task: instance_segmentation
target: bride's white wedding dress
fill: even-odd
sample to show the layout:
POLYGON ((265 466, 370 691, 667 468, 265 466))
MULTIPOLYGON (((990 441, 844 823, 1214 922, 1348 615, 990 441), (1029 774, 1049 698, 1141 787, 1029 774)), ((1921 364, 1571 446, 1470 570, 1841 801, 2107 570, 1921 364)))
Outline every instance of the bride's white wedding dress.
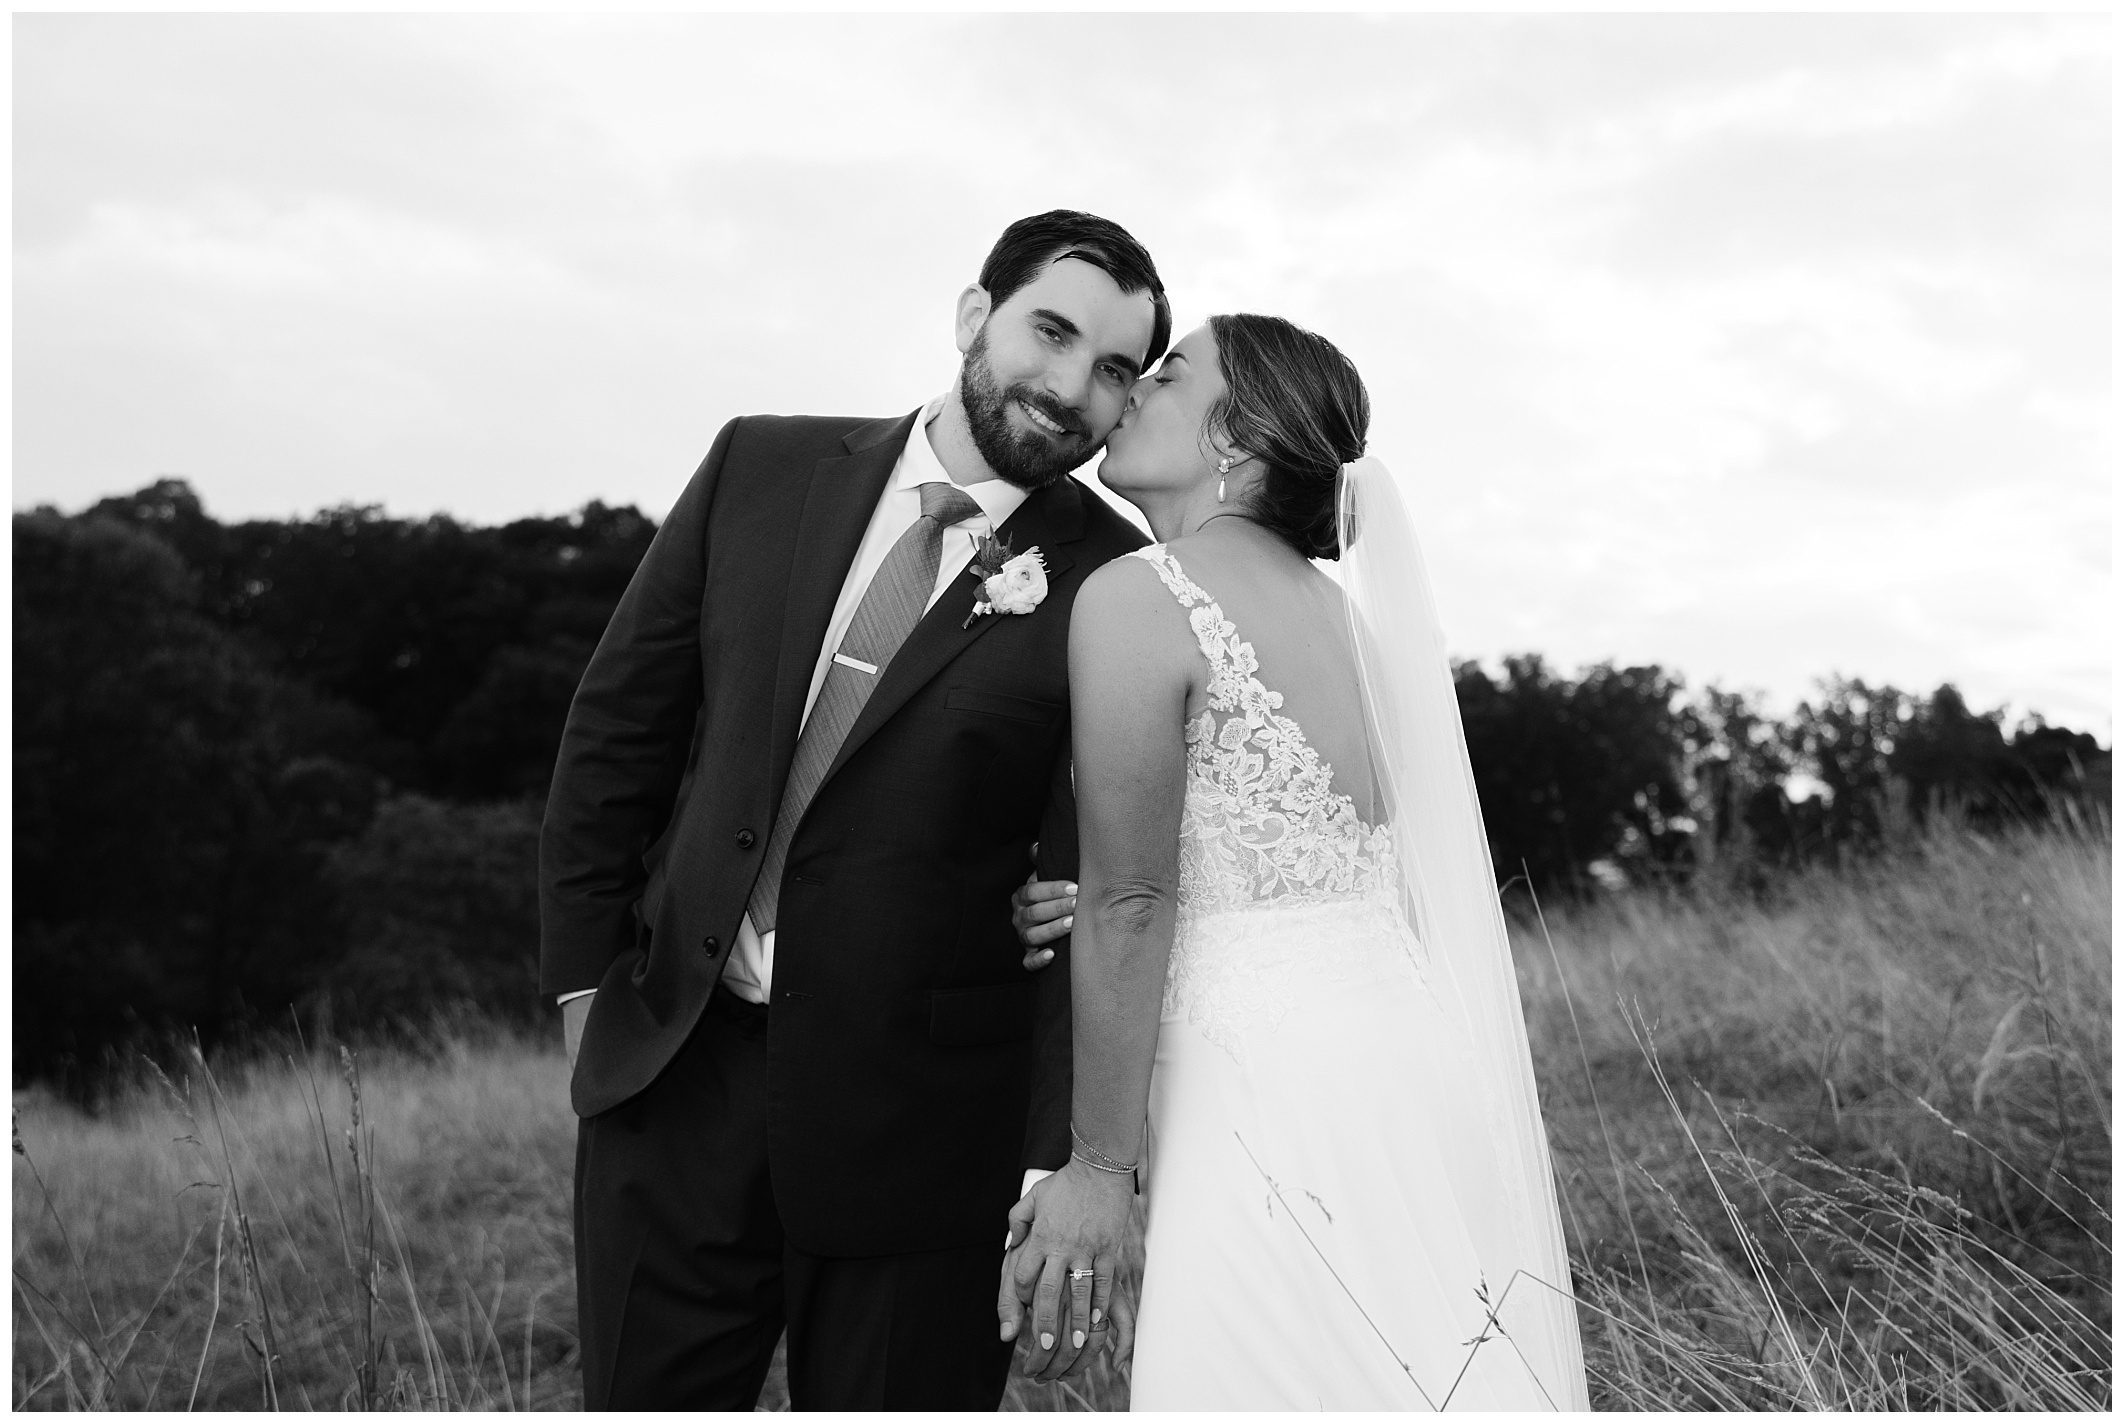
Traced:
POLYGON ((1406 919, 1393 828, 1366 824, 1275 693, 1257 679, 1254 650, 1162 545, 1139 550, 1186 609, 1209 668, 1208 709, 1189 723, 1177 919, 1151 1090, 1147 1237, 1132 1383, 1133 1409, 1585 1409, 1575 1335, 1560 1341, 1555 1292, 1569 1282, 1513 1278, 1517 1262, 1484 1258, 1469 1220, 1469 1181, 1448 1156, 1489 1139, 1454 1025, 1426 977, 1427 954, 1406 919))

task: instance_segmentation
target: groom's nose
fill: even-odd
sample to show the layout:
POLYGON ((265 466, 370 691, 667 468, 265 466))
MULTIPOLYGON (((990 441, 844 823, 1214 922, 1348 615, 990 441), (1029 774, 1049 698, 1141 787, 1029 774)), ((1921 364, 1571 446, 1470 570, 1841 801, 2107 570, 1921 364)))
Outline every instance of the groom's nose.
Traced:
POLYGON ((1093 377, 1093 362, 1064 359, 1051 364, 1046 374, 1045 387, 1059 402, 1072 411, 1082 411, 1088 407, 1093 377))

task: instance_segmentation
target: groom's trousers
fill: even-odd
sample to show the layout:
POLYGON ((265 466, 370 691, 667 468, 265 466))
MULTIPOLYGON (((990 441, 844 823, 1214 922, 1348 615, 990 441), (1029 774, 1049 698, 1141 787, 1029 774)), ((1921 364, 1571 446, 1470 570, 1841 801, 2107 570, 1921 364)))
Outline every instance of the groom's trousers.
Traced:
POLYGON ((803 1252, 787 1242, 774 1202, 767 1157, 767 1010, 717 989, 683 1049, 645 1091, 579 1124, 575 1238, 586 1408, 752 1410, 786 1324, 791 1403, 796 1409, 996 1409, 1006 1381, 1012 1348, 998 1340, 995 1301, 1001 1258, 1000 1244, 907 1255, 832 1259, 803 1252))

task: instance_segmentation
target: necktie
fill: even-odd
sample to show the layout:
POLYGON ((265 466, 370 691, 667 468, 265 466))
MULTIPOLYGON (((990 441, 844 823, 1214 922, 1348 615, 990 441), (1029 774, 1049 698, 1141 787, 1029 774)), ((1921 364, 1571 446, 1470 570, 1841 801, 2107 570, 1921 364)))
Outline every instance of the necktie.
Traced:
POLYGON ((754 929, 763 936, 774 928, 780 886, 790 843, 809 803, 889 663, 922 614, 935 585, 944 528, 982 513, 980 506, 954 484, 933 481, 920 486, 922 513, 888 552, 857 607, 800 736, 771 835, 748 907, 754 929))

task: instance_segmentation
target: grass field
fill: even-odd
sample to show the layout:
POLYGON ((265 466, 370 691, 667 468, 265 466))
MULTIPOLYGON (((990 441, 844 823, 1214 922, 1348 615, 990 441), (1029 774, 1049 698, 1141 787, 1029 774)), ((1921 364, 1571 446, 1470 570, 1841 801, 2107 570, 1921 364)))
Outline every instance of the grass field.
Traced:
MULTIPOLYGON (((1964 831, 1938 833, 1875 865, 1796 880, 1765 902, 1710 894, 1629 896, 1523 925, 1517 950, 1561 1189, 1595 1405, 1604 1408, 2107 1408, 2110 1382, 2110 842, 2106 829, 1984 841, 1964 831)), ((572 1407, 578 1403, 569 1211, 573 1132, 558 1041, 529 1041, 472 1024, 437 1031, 425 1049, 296 1048, 210 1065, 173 1050, 93 1117, 34 1090, 15 1094, 13 1403, 18 1407, 572 1407)), ((1060 1387, 1013 1381, 1007 1409, 1124 1408, 1127 1381, 1105 1368, 1060 1387)))

